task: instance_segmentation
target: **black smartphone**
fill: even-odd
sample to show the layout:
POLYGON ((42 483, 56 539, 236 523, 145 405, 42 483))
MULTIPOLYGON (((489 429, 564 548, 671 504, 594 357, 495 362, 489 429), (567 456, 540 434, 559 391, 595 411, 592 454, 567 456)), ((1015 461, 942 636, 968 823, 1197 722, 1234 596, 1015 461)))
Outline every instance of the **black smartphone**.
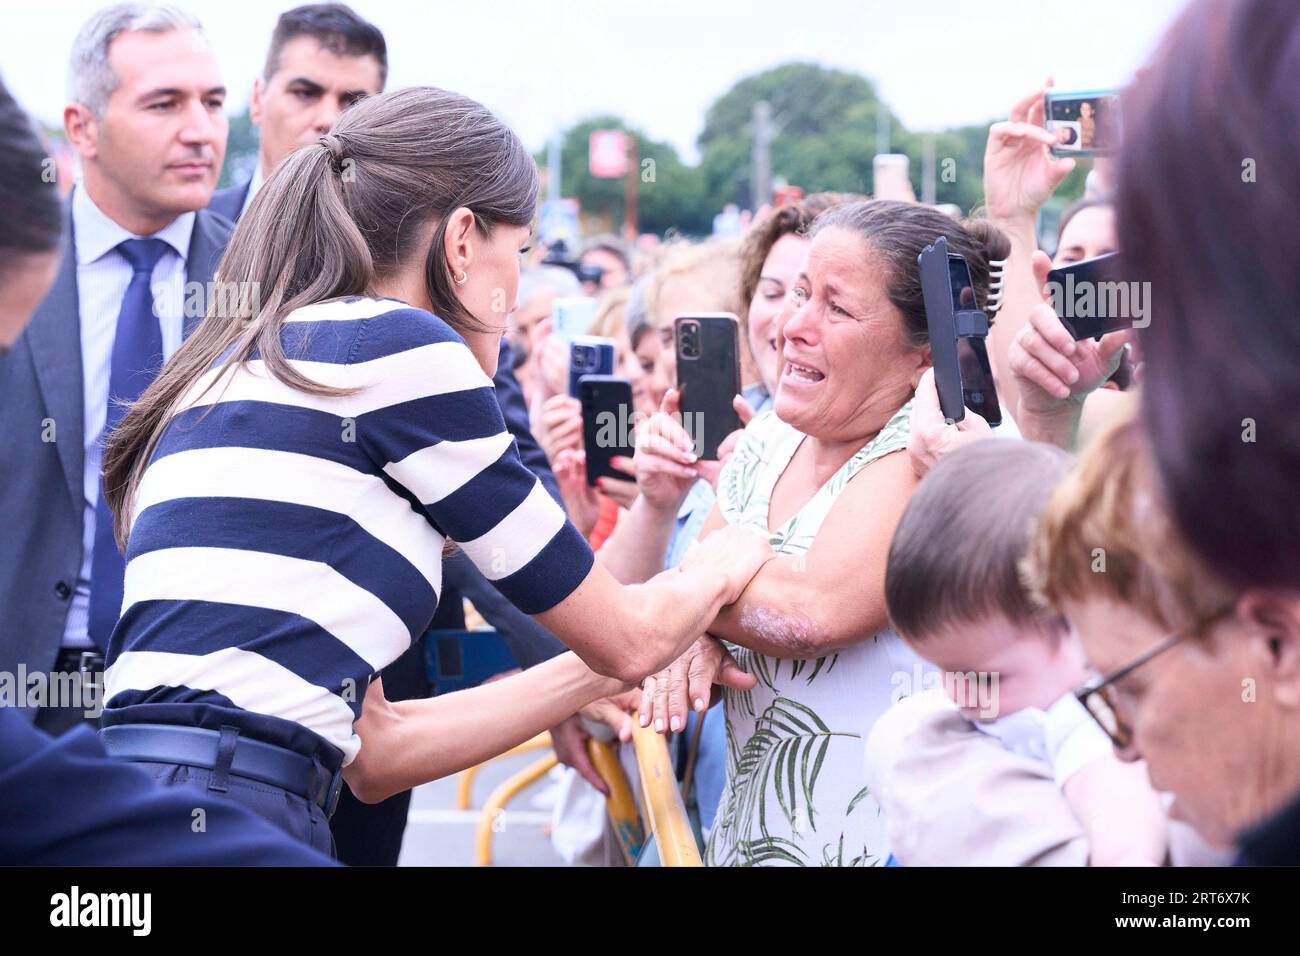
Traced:
POLYGON ((1120 252, 1113 252, 1053 269, 1048 274, 1047 289, 1058 317, 1076 341, 1091 338, 1099 339, 1107 333, 1136 327, 1142 328, 1149 324, 1148 303, 1143 283, 1125 280, 1120 252))
POLYGON ((941 409, 946 420, 952 423, 964 420, 966 407, 978 413, 994 428, 1002 423, 1000 406, 984 339, 988 330, 988 316, 980 310, 967 263, 959 254, 949 254, 945 237, 939 237, 918 256, 935 379, 941 409))
POLYGON ((730 313, 702 313, 677 316, 674 325, 677 377, 683 426, 692 439, 694 452, 702 460, 717 460, 719 446, 728 435, 742 426, 732 403, 740 390, 739 325, 737 317, 730 313))
POLYGON ((615 372, 616 342, 609 337, 585 336, 576 336, 570 340, 569 393, 571 397, 579 398, 579 383, 581 378, 588 375, 611 375, 615 372))
POLYGON ((953 300, 954 314, 957 319, 957 350, 961 381, 963 406, 981 415, 993 428, 1001 425, 1001 410, 986 344, 988 319, 978 308, 968 264, 960 255, 949 253, 950 288, 953 300), (978 334, 963 334, 963 326, 960 317, 965 313, 975 313, 981 318, 971 320, 977 326, 981 325, 984 331, 978 334))
POLYGON ((582 410, 587 484, 595 487, 597 477, 606 477, 629 480, 629 475, 612 467, 609 459, 619 456, 630 458, 635 454, 635 440, 631 383, 626 379, 608 375, 586 375, 579 382, 579 398, 582 410))
POLYGON ((1050 90, 1045 94, 1045 128, 1050 132, 1064 131, 1062 139, 1051 151, 1057 156, 1103 156, 1115 153, 1122 145, 1122 128, 1119 91, 1115 90, 1100 90, 1076 92, 1061 92, 1050 90))

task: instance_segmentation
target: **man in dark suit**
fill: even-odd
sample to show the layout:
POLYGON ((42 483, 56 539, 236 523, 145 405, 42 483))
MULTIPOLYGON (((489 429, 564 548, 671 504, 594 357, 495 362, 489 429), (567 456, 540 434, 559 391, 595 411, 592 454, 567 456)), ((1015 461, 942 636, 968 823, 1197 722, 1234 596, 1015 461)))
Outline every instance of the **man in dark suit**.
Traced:
POLYGON ((341 3, 301 5, 281 15, 275 28, 262 75, 254 81, 249 116, 259 131, 259 156, 251 178, 215 193, 208 208, 237 222, 265 179, 284 157, 300 146, 313 143, 331 128, 338 116, 360 98, 383 91, 387 74, 386 42, 381 31, 341 3))
POLYGON ((77 37, 71 58, 70 101, 63 114, 67 138, 81 156, 82 176, 68 204, 66 240, 57 277, 22 337, 0 362, 0 428, 10 445, 0 460, 0 521, 7 545, 0 557, 0 603, 6 624, 0 634, 0 671, 55 674, 63 688, 78 686, 77 700, 48 699, 24 710, 30 720, 56 734, 96 713, 95 692, 84 683, 102 666, 102 653, 120 610, 123 567, 99 488, 104 437, 122 416, 123 403, 134 400, 202 317, 214 268, 231 229, 229 221, 206 210, 224 155, 227 132, 221 76, 198 21, 173 8, 122 4, 93 15, 77 37))

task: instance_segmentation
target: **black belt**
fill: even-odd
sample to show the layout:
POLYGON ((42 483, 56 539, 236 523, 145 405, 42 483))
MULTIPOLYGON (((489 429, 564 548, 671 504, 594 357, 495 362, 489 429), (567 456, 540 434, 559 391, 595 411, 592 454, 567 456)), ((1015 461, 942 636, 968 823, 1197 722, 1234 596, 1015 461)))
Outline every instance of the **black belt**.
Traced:
POLYGON ((65 648, 59 651, 54 666, 54 672, 59 673, 98 673, 103 671, 105 662, 104 655, 97 649, 65 648))
POLYGON ((178 764, 213 771, 215 775, 208 788, 223 792, 226 775, 235 776, 279 787, 315 803, 330 817, 334 814, 342 784, 342 770, 331 773, 320 761, 284 748, 240 735, 238 728, 226 726, 219 731, 187 726, 162 724, 121 724, 102 728, 99 736, 110 755, 127 761, 178 764))

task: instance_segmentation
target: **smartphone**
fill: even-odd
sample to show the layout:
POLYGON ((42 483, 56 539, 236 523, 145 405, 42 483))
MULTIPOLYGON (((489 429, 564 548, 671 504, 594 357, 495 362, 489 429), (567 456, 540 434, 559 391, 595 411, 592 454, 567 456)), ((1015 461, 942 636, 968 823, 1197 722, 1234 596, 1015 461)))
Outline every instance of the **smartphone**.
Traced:
POLYGON ((635 454, 635 441, 631 383, 626 379, 610 375, 588 375, 581 378, 579 384, 579 398, 582 409, 587 485, 595 486, 597 477, 606 477, 629 480, 630 476, 610 466, 610 459, 619 456, 630 458, 635 454))
POLYGON ((1058 317, 1076 341, 1091 338, 1099 339, 1107 333, 1136 327, 1141 329, 1150 322, 1142 283, 1125 281, 1120 253, 1114 252, 1062 266, 1048 273, 1047 289, 1058 317))
POLYGON ((961 380, 963 406, 979 414, 994 428, 1001 424, 1001 410, 986 345, 987 317, 979 312, 968 264, 960 255, 949 253, 949 266, 950 288, 957 327, 957 351, 961 380), (962 313, 977 312, 982 318, 974 322, 983 324, 984 334, 964 334, 961 319, 962 313))
POLYGON ((552 308, 552 332, 566 339, 579 335, 585 335, 595 317, 597 304, 595 298, 584 296, 558 297, 554 302, 552 308))
POLYGON ((1119 90, 1109 90, 1070 92, 1048 90, 1045 96, 1045 128, 1050 132, 1065 130, 1064 140, 1052 148, 1053 154, 1060 156, 1102 156, 1114 154, 1122 145, 1122 121, 1119 90))
POLYGON ((739 325, 737 317, 730 313, 702 313, 677 316, 674 325, 677 377, 683 426, 692 439, 694 453, 702 460, 717 460, 719 446, 728 435, 742 426, 732 403, 740 390, 739 325))
POLYGON ((588 375, 611 375, 615 372, 616 342, 612 339, 601 336, 576 336, 570 340, 569 391, 570 397, 579 398, 579 382, 582 377, 588 375))
POLYGON ((967 407, 979 414, 994 428, 1001 424, 1001 411, 985 342, 988 328, 988 316, 979 308, 968 265, 960 255, 949 254, 945 237, 939 237, 918 256, 935 379, 941 409, 947 422, 963 421, 967 407))

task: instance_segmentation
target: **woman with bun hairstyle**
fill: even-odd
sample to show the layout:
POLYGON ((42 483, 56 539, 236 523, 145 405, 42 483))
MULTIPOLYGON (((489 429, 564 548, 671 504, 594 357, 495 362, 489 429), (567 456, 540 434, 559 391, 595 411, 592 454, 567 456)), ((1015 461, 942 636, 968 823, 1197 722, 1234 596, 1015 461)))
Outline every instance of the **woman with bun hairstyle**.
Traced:
POLYGON ((701 531, 701 540, 723 527, 744 527, 766 536, 778 555, 761 569, 736 602, 716 618, 709 633, 724 639, 735 664, 708 637, 644 685, 640 717, 669 729, 681 726, 688 708, 704 709, 715 678, 738 667, 757 681, 749 690, 730 677, 724 699, 728 742, 727 781, 706 854, 709 865, 876 865, 890 856, 878 807, 863 786, 862 747, 875 720, 901 692, 898 675, 914 682, 924 665, 890 628, 884 598, 884 569, 893 532, 918 480, 906 453, 913 396, 931 360, 917 256, 940 236, 968 262, 979 305, 987 300, 990 261, 1006 256, 1007 239, 985 221, 960 224, 937 210, 899 201, 873 200, 834 206, 814 221, 808 254, 783 313, 776 320, 780 363, 773 409, 752 419, 718 479, 718 502, 701 531))

